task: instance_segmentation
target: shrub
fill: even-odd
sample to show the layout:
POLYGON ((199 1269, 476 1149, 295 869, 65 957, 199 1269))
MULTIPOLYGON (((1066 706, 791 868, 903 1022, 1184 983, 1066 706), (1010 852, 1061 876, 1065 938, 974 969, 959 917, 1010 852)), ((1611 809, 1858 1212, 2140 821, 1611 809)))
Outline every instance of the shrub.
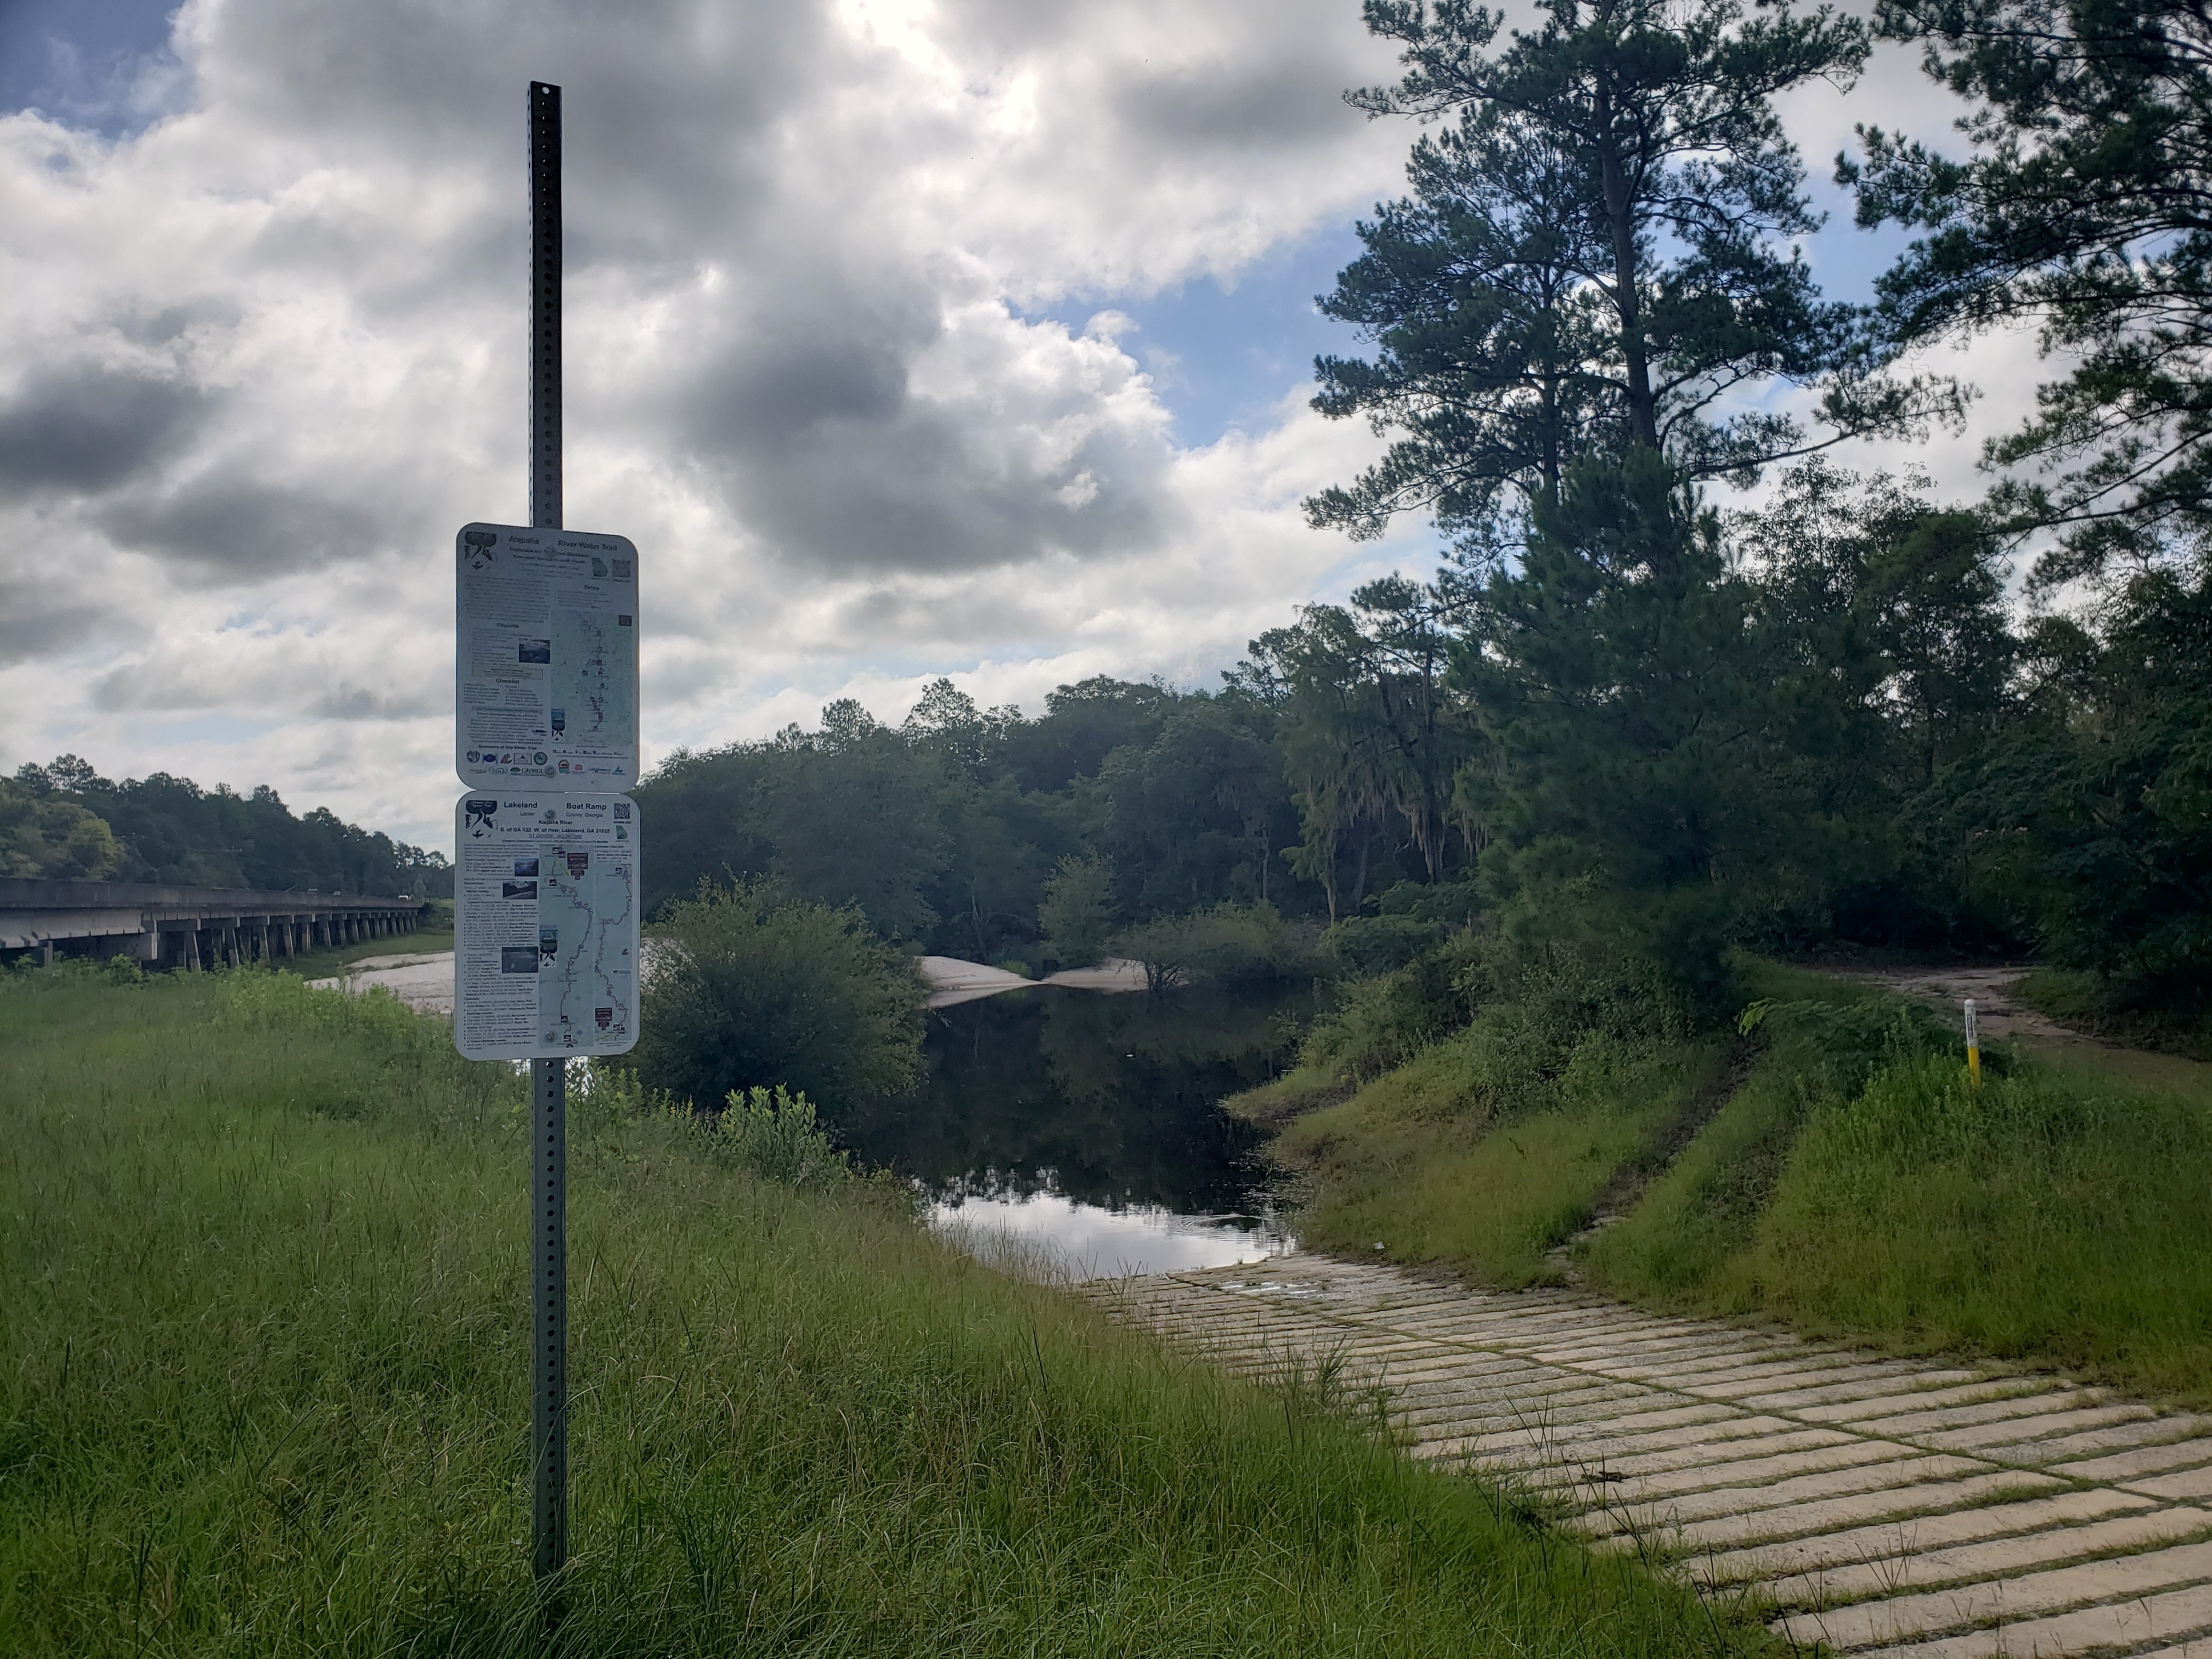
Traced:
POLYGON ((693 1103, 726 1101, 732 1093, 781 1086, 837 1111, 903 1090, 919 1079, 925 988, 907 957, 869 932, 860 910, 793 901, 764 885, 742 884, 723 890, 702 882, 693 898, 670 905, 653 929, 644 977, 641 1040, 627 1062, 646 1087, 693 1103))
POLYGON ((1111 931, 1112 869, 1103 859, 1068 857, 1061 860, 1054 875, 1048 880, 1037 915, 1049 952, 1064 968, 1096 964, 1103 955, 1111 931))
POLYGON ((1431 954, 1386 975, 1352 981, 1342 988, 1337 1006, 1309 1032, 1300 1053, 1301 1063, 1346 1083, 1363 1083, 1405 1063, 1465 1022, 1468 1007, 1451 991, 1451 975, 1438 955, 1431 954))
POLYGON ((827 1134, 818 1127, 815 1108, 804 1094, 757 1087, 743 1093, 732 1091, 715 1124, 716 1149, 722 1161, 749 1170, 759 1178, 792 1188, 836 1185, 851 1177, 849 1154, 835 1148, 827 1134))
POLYGON ((1151 921, 1118 935, 1111 944, 1115 954, 1143 963, 1153 988, 1194 982, 1291 977, 1313 972, 1317 963, 1311 934, 1286 922, 1269 902, 1249 905, 1224 902, 1211 908, 1151 921))
POLYGON ((1321 948, 1345 973, 1364 977, 1389 973, 1407 966, 1424 952, 1442 943, 1445 933, 1440 924, 1407 914, 1349 916, 1330 927, 1321 937, 1321 948))

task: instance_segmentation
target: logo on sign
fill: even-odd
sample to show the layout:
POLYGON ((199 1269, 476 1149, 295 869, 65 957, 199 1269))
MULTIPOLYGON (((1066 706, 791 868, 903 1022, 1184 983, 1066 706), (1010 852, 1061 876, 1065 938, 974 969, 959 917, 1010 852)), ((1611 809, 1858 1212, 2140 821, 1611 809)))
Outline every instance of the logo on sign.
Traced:
POLYGON ((588 866, 588 852, 570 852, 566 854, 566 860, 572 879, 580 879, 588 866))
POLYGON ((610 1007, 597 1007, 594 1011, 594 1019, 599 1029, 604 1031, 610 1027, 612 1018, 613 1010, 610 1007))

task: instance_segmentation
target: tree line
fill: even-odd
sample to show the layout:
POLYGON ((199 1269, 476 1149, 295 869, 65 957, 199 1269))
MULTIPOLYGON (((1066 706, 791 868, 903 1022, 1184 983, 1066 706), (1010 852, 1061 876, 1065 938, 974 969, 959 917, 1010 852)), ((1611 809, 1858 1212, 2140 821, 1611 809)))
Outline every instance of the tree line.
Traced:
POLYGON ((1635 963, 1695 997, 1714 992, 1728 949, 1858 945, 2041 952, 2094 974, 2116 1002, 2185 1004, 2202 998, 2212 865, 2212 606, 2204 542, 2212 524, 2212 32, 2198 11, 2143 0, 1881 0, 1872 19, 1728 0, 1547 0, 1526 32, 1466 0, 1365 0, 1368 27, 1401 46, 1403 76, 1349 97, 1370 113, 1419 118, 1405 194, 1358 226, 1363 250, 1319 303, 1372 349, 1316 362, 1321 412, 1368 421, 1390 441, 1379 463, 1307 502, 1312 523, 1369 538, 1408 512, 1433 520, 1447 548, 1430 577, 1392 576, 1270 630, 1211 693, 1101 679, 1058 689, 1040 719, 982 708, 940 681, 897 728, 841 702, 812 731, 673 758, 647 781, 656 902, 708 878, 768 877, 805 899, 858 908, 884 936, 985 960, 1232 902, 1329 922, 1352 953, 1449 930, 1486 937, 1501 960, 1568 951, 1635 963), (1819 222, 1774 100, 1817 79, 1849 89, 1878 38, 1918 43, 1927 73, 1968 100, 1954 156, 1927 140, 1868 127, 1835 167, 1863 226, 1904 225, 1914 240, 1866 305, 1823 297, 1797 245, 1819 222), (2027 421, 1989 444, 1984 497, 1940 502, 1917 477, 1852 474, 1823 453, 1847 438, 1918 436, 1962 419, 1973 390, 1914 367, 1929 345, 1996 328, 2035 329, 2055 371, 2027 421), (1715 485, 1771 482, 1758 509, 1723 511, 1715 485))
POLYGON ((453 873, 446 857, 344 822, 324 807, 298 816, 265 784, 242 796, 221 783, 210 789, 165 773, 118 782, 102 777, 82 758, 65 754, 47 765, 27 763, 0 784, 0 874, 296 891, 311 890, 380 896, 452 897, 453 873))

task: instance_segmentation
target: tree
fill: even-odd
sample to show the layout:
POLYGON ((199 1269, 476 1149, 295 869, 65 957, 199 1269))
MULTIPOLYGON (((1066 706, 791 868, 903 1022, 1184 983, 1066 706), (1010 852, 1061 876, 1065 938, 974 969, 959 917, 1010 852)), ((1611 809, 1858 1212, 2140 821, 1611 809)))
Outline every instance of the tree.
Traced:
POLYGON ((70 803, 104 821, 112 832, 119 854, 104 872, 120 879, 283 890, 308 890, 450 897, 453 873, 446 858, 345 823, 325 807, 295 817, 273 788, 263 784, 244 797, 221 783, 210 789, 163 773, 118 783, 104 778, 83 758, 65 754, 46 766, 25 764, 15 773, 15 784, 38 799, 70 803))
POLYGON ((1954 161, 1903 136, 1862 127, 1864 161, 1838 158, 1838 180, 1856 185, 1862 225, 1894 222, 1925 232, 1879 284, 1884 325, 1898 344, 2021 324, 2038 325, 2044 349, 2073 358, 2072 370, 2039 390, 2038 415, 1986 451, 1991 467, 2033 466, 2045 477, 2008 479, 1994 499, 2012 527, 2063 526, 2066 546, 2039 572, 2046 585, 2097 572, 2118 552, 2139 568, 2178 548, 2194 553, 2212 526, 2212 14, 2173 0, 1881 0, 1876 22, 1886 36, 1925 42, 1927 73, 1982 106, 1958 124, 1971 153, 1954 161))
POLYGON ((762 884, 717 887, 702 881, 691 897, 670 905, 654 927, 645 979, 640 1042, 626 1062, 647 1085, 714 1110, 734 1091, 782 1086, 836 1112, 892 1094, 918 1081, 925 989, 905 954, 875 937, 860 911, 799 902, 762 884))
POLYGON ((1284 844, 1291 809, 1280 762, 1267 740, 1239 720, 1225 699, 1195 699, 1165 720, 1158 737, 1141 749, 1131 744, 1113 753, 1102 769, 1098 787, 1108 810, 1100 833, 1101 847, 1115 865, 1121 890, 1120 908, 1141 919, 1234 899, 1268 899, 1276 848, 1284 844))
MULTIPOLYGON (((2001 545, 1984 520, 1972 512, 1938 508, 1916 489, 1884 473, 1866 480, 1815 459, 1791 471, 1764 510, 1737 515, 1729 526, 1740 551, 1757 562, 1767 612, 1798 643, 1800 661, 1820 684, 1879 726, 1887 754, 1879 757, 1906 787, 1929 784, 1940 768, 1972 753, 1990 738, 2005 709, 2018 642, 2011 633, 2001 545)), ((1798 744, 1831 759, 1857 744, 1833 727, 1802 733, 1798 744)))
POLYGON ((2017 721, 2014 675, 2020 648, 2010 625, 2000 542, 1980 515, 1937 507, 1922 493, 1926 480, 1856 477, 1816 458, 1790 470, 1762 509, 1730 517, 1733 549, 1758 584, 1758 629, 1771 640, 1779 752, 1771 782, 1788 802, 1800 881, 1792 891, 1770 890, 1758 942, 1778 946, 1834 935, 1870 944, 1967 947, 2018 943, 2018 906, 1994 902, 1992 841, 1975 813, 1958 811, 1972 767, 2017 721))
POLYGON ((1588 459, 1571 469, 1558 494, 1539 496, 1522 567, 1493 574, 1454 668, 1498 753, 1495 767, 1462 772, 1462 788, 1496 836, 1480 860, 1485 886, 1509 930, 1536 946, 1585 935, 1659 963, 1693 990, 1712 988, 1745 885, 1789 856, 1787 838, 1777 833, 1766 781, 1776 750, 1771 666, 1755 628, 1756 591, 1725 559, 1717 515, 1701 510, 1662 459, 1646 450, 1618 465, 1588 459))
POLYGON ((1864 27, 1825 6, 1803 16, 1766 5, 1749 17, 1738 0, 1542 0, 1543 27, 1492 52, 1501 17, 1466 0, 1366 0, 1369 29, 1403 43, 1407 72, 1397 84, 1348 95, 1370 114, 1458 115, 1456 128, 1417 146, 1409 171, 1414 193, 1358 228, 1367 251, 1320 302, 1325 313, 1362 326, 1381 348, 1375 360, 1318 359, 1316 409, 1404 435, 1352 488, 1327 489, 1307 502, 1311 521, 1371 538, 1398 512, 1425 509, 1474 549, 1488 550, 1502 507, 1522 508, 1581 457, 1661 450, 1691 477, 1738 477, 1808 447, 1796 422, 1775 413, 1718 411, 1746 382, 1776 376, 1820 388, 1827 439, 1911 426, 1952 406, 1944 386, 1883 380, 1853 307, 1823 302, 1790 239, 1815 228, 1799 160, 1773 111, 1773 97, 1816 77, 1848 84, 1867 54, 1864 27))
POLYGON ((1114 928, 1112 908, 1112 870, 1102 859, 1064 857, 1046 887, 1037 915, 1046 944, 1054 957, 1065 967, 1089 966, 1101 960, 1114 928))
POLYGON ((1449 585, 1422 585, 1396 575, 1364 585, 1346 605, 1305 606, 1295 627, 1271 630, 1249 644, 1250 659, 1231 676, 1232 685, 1265 691, 1278 710, 1277 744, 1297 801, 1304 839, 1292 854, 1293 869, 1322 883, 1334 921, 1340 909, 1357 914, 1363 899, 1374 837, 1393 820, 1401 825, 1429 881, 1441 880, 1449 848, 1454 777, 1476 738, 1473 721, 1445 683, 1462 599, 1449 585), (1352 865, 1346 904, 1340 907, 1340 853, 1349 844, 1352 865))
POLYGON ((40 796, 22 785, 0 780, 0 877, 104 879, 121 867, 125 856, 103 818, 68 799, 40 796))

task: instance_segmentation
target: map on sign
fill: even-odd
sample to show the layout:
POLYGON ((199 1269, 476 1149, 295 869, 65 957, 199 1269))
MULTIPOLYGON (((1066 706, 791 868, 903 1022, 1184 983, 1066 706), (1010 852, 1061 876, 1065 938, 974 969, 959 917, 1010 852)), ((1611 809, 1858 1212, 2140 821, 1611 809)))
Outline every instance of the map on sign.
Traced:
POLYGON ((638 564, 635 549, 624 537, 556 530, 471 523, 457 536, 456 770, 471 787, 530 787, 520 780, 548 780, 564 793, 618 793, 638 778, 638 564))
POLYGON ((517 1059, 624 1053, 635 1044, 637 1032, 639 817, 627 797, 485 792, 465 794, 456 807, 457 907, 455 1041, 462 1054, 472 1059, 517 1059))

